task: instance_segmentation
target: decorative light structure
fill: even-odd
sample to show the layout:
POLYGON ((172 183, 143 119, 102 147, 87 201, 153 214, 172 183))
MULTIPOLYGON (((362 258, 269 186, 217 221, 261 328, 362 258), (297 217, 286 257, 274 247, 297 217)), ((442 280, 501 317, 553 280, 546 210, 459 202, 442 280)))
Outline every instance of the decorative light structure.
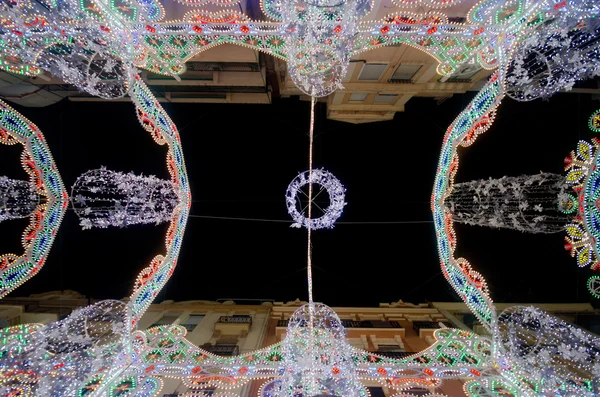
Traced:
POLYGON ((316 169, 311 172, 305 171, 292 180, 286 191, 286 203, 289 215, 290 214, 295 222, 292 226, 298 228, 302 226, 312 229, 332 228, 336 220, 341 216, 343 209, 346 204, 344 200, 345 196, 344 194, 345 190, 342 184, 333 174, 321 169, 316 169), (304 214, 304 210, 298 210, 299 194, 305 194, 301 189, 308 184, 315 184, 321 186, 321 191, 315 195, 307 205, 315 205, 314 201, 319 194, 325 189, 329 197, 329 203, 328 207, 322 210, 323 215, 317 218, 308 219, 304 214))
POLYGON ((0 7, 3 16, 9 17, 15 24, 11 33, 18 39, 8 44, 3 59, 10 67, 9 71, 19 72, 30 75, 36 75, 44 70, 85 92, 107 99, 119 98, 126 95, 136 71, 133 65, 136 48, 130 27, 122 20, 124 16, 114 12, 111 8, 134 10, 139 19, 144 20, 153 1, 141 2, 139 6, 125 3, 114 8, 116 2, 95 2, 68 0, 58 2, 50 0, 31 3, 19 1, 0 7), (30 34, 24 34, 23 29, 31 30, 30 34), (21 69, 22 64, 30 65, 21 69))
POLYGON ((330 308, 323 304, 311 302, 302 306, 294 312, 289 321, 285 338, 282 344, 282 348, 284 372, 281 378, 281 385, 279 397, 311 396, 326 395, 342 397, 366 397, 367 393, 358 378, 356 365, 353 359, 353 349, 345 339, 345 330, 337 314, 330 308))
POLYGON ((287 55, 288 69, 290 76, 298 88, 307 95, 314 97, 321 97, 326 96, 341 87, 341 83, 346 74, 359 24, 359 18, 370 10, 371 0, 282 0, 280 6, 284 28, 288 37, 285 43, 285 51, 287 55))
POLYGON ((14 180, 0 175, 0 222, 11 219, 25 218, 31 215, 42 199, 33 185, 26 181, 14 180))
POLYGON ((549 173, 541 173, 536 175, 513 177, 505 177, 497 179, 479 180, 454 184, 452 192, 445 202, 454 222, 497 228, 509 228, 523 232, 538 233, 554 233, 564 231, 565 227, 573 218, 573 214, 577 209, 576 197, 567 193, 571 189, 565 182, 565 176, 549 173))
POLYGON ((11 391, 23 384, 27 385, 33 395, 42 397, 65 396, 78 396, 77 392, 82 385, 91 379, 114 374, 130 361, 131 349, 131 319, 125 302, 107 300, 75 311, 65 319, 39 328, 29 333, 23 333, 21 329, 15 328, 2 340, 0 362, 0 395, 12 395, 11 391))
MULTIPOLYGON (((222 43, 233 43, 268 52, 285 59, 288 55, 283 47, 293 47, 293 39, 304 38, 311 29, 285 30, 285 26, 235 18, 229 22, 208 18, 205 23, 196 21, 153 23, 160 19, 160 11, 151 17, 144 10, 160 10, 152 0, 97 2, 68 0, 59 4, 45 0, 31 3, 11 1, 0 4, 0 11, 6 28, 1 33, 1 69, 31 76, 58 67, 60 74, 96 95, 103 95, 96 86, 117 75, 122 61, 127 69, 133 64, 161 74, 179 74, 185 70, 183 63, 194 53, 222 43), (67 67, 55 66, 45 53, 53 51, 57 64, 64 57, 67 67), (113 57, 116 61, 105 68, 103 62, 113 57), (80 39, 79 50, 68 47, 80 39), (90 58, 94 66, 84 69, 90 58), (65 4, 74 9, 64 13, 65 4)), ((496 313, 482 276, 454 254, 456 242, 452 218, 443 201, 451 194, 458 163, 458 146, 467 146, 491 125, 495 111, 506 92, 506 71, 515 43, 527 37, 535 24, 567 26, 569 32, 588 23, 582 16, 597 17, 598 2, 593 0, 553 1, 481 0, 473 8, 466 24, 448 24, 427 18, 429 25, 420 18, 391 17, 378 21, 364 21, 355 40, 352 54, 385 45, 404 43, 419 48, 440 60, 439 73, 448 77, 459 66, 472 61, 483 67, 498 70, 447 130, 440 155, 432 199, 432 209, 443 275, 486 328, 491 331, 497 323, 496 313)), ((164 255, 158 255, 140 275, 127 306, 132 315, 131 324, 135 324, 174 271, 189 208, 190 198, 180 139, 174 124, 148 88, 134 75, 129 93, 135 103, 140 122, 159 144, 168 146, 167 164, 181 205, 174 211, 166 238, 164 255)), ((505 375, 508 371, 489 358, 490 345, 474 342, 475 338, 466 331, 442 330, 457 337, 439 350, 440 345, 405 360, 389 360, 370 353, 354 354, 353 359, 360 361, 368 375, 390 378, 387 374, 403 377, 408 373, 418 379, 471 376, 491 385, 489 396, 502 393, 493 384, 507 385, 514 395, 521 392, 505 375), (476 354, 466 354, 470 344, 476 354), (461 363, 460 371, 456 371, 455 363, 461 363)), ((282 353, 278 346, 237 358, 222 359, 197 349, 182 352, 177 345, 162 341, 167 348, 147 354, 130 373, 120 376, 106 375, 108 395, 135 395, 137 386, 148 385, 141 393, 153 394, 157 384, 146 374, 191 376, 203 371, 221 371, 220 378, 244 379, 252 370, 248 362, 270 365, 269 377, 280 376, 282 353)), ((3 273, 2 286, 22 282, 24 275, 35 274, 43 263, 62 212, 50 210, 40 216, 28 247, 27 261, 3 273)), ((314 97, 321 91, 326 92, 341 80, 341 73, 328 73, 330 61, 311 69, 302 77, 309 94, 314 97)), ((32 150, 35 177, 50 185, 58 185, 48 153, 32 150)), ((43 138, 28 122, 16 123, 14 113, 0 121, 28 145, 43 138)), ((73 378, 64 377, 61 382, 71 389, 70 381, 84 385, 86 393, 103 387, 102 369, 100 375, 81 382, 77 371, 71 371, 73 378)), ((37 385, 29 372, 3 373, 2 382, 14 381, 30 391, 37 385)), ((314 48, 315 57, 302 57, 289 63, 319 65, 319 60, 333 57, 319 55, 319 48, 314 48)), ((320 3, 316 1, 307 5, 327 9, 338 7, 343 3, 320 3)), ((328 50, 330 31, 312 33, 326 38, 321 49, 328 50)), ((423 0, 423 4, 447 4, 446 0, 423 0)), ((333 25, 334 33, 347 32, 346 27, 333 25)), ((40 379, 53 377, 54 373, 40 371, 40 379)), ((315 309, 310 288, 309 316, 315 309)), ((295 3, 298 17, 307 13, 295 3)), ((303 360, 311 362, 317 359, 305 354, 303 360)), ((61 363, 57 361, 52 368, 60 372, 61 363)), ((88 354, 86 360, 94 361, 96 354, 88 354)), ((0 140, 5 139, 5 130, 0 128, 0 140)), ((61 389, 50 392, 65 396, 61 389)), ((56 209, 64 203, 55 199, 56 209)), ((309 266, 310 270, 310 231, 309 227, 309 266)), ((73 340, 82 339, 75 333, 73 340)))
POLYGON ((532 307, 515 306, 504 310, 498 318, 498 337, 503 359, 508 360, 513 373, 537 384, 539 389, 538 395, 554 394, 595 397, 600 391, 600 338, 536 308, 532 307))
POLYGON ((151 176, 138 176, 131 173, 125 174, 101 168, 89 171, 78 177, 72 189, 72 205, 80 220, 80 224, 84 230, 93 227, 105 228, 110 226, 125 227, 130 225, 151 223, 158 224, 169 221, 178 203, 178 198, 171 182, 151 176))
MULTIPOLYGON (((589 18, 572 30, 572 23, 554 23, 550 25, 540 24, 538 28, 521 41, 513 55, 512 63, 508 69, 507 82, 507 95, 518 101, 528 101, 538 98, 547 98, 560 90, 570 90, 574 85, 578 81, 600 75, 600 44, 597 39, 600 34, 600 21, 596 18, 589 18)), ((589 2, 589 11, 583 4, 582 9, 584 15, 589 12, 596 13, 600 10, 600 5, 589 2)), ((564 18, 574 18, 563 13, 557 19, 564 22, 564 18)))
POLYGON ((68 44, 56 44, 49 47, 40 54, 39 62, 40 66, 49 71, 54 75, 58 76, 66 82, 74 85, 80 90, 105 99, 116 99, 127 95, 133 77, 137 70, 122 59, 123 54, 117 53, 93 40, 76 40, 68 44))
POLYGON ((598 170, 598 158, 600 142, 596 137, 589 142, 585 141, 579 141, 576 150, 571 152, 565 159, 566 181, 571 186, 578 197, 577 214, 566 228, 567 235, 565 247, 576 259, 579 267, 589 267, 596 270, 600 261, 600 243, 598 239, 600 235, 599 221, 597 209, 600 202, 600 186, 598 182, 600 178, 600 170, 598 170))

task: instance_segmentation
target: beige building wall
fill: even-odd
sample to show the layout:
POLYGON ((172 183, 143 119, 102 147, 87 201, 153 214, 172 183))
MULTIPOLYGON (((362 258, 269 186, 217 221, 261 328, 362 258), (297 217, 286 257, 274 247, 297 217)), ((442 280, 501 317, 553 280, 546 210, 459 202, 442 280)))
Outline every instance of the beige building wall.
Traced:
MULTIPOLYGON (((290 302, 266 302, 254 305, 237 304, 233 302, 193 301, 178 302, 168 301, 151 305, 137 325, 142 330, 167 320, 169 324, 179 324, 188 328, 187 338, 193 343, 208 350, 225 345, 228 349, 233 345, 237 346, 234 354, 242 354, 283 341, 286 331, 286 321, 304 302, 298 300, 290 302), (196 319, 195 324, 188 324, 193 315, 196 319)), ((333 307, 341 320, 346 320, 347 340, 354 347, 386 355, 406 355, 424 350, 434 342, 433 333, 437 328, 448 327, 473 330, 485 335, 483 327, 472 321, 472 315, 463 302, 434 302, 427 304, 411 304, 400 301, 391 303, 382 303, 377 307, 333 307)), ((49 323, 67 315, 73 310, 93 302, 74 291, 53 291, 26 297, 6 297, 0 301, 0 320, 9 325, 28 323, 49 323)), ((586 318, 590 324, 599 324, 600 310, 595 309, 588 303, 563 303, 543 304, 533 305, 573 323, 586 318)), ((190 392, 180 381, 165 377, 161 395, 190 392)), ((445 381, 436 392, 452 396, 464 396, 461 381, 445 381)), ((256 397, 264 380, 252 382, 239 390, 241 397, 256 397)), ((369 387, 380 387, 384 397, 392 397, 396 392, 375 382, 364 384, 369 387)), ((501 303, 496 305, 499 312, 518 303, 501 303)))
MULTIPOLYGON (((238 305, 230 301, 222 303, 207 301, 188 301, 180 302, 166 301, 159 304, 153 304, 139 321, 138 329, 145 329, 159 323, 164 319, 169 320, 169 324, 177 324, 185 326, 189 329, 186 338, 191 342, 207 350, 221 346, 238 345, 234 354, 241 354, 258 349, 263 346, 269 318, 270 306, 266 305, 238 305), (187 321, 192 316, 203 316, 196 326, 187 325, 187 321)), ((160 394, 173 394, 191 391, 179 380, 163 377, 164 387, 160 394)), ((248 387, 240 388, 240 396, 248 396, 248 387)), ((217 350, 214 354, 222 354, 217 350)))
MULTIPOLYGON (((416 353, 425 349, 434 342, 433 335, 434 330, 451 325, 441 312, 427 304, 414 305, 400 301, 392 303, 384 303, 377 307, 332 307, 342 321, 352 321, 351 326, 346 325, 347 339, 354 347, 381 354, 403 354, 416 353)), ((286 331, 286 322, 297 308, 306 302, 296 301, 287 303, 277 302, 272 308, 263 347, 283 341, 286 331)), ((446 394, 450 396, 465 396, 462 388, 463 382, 459 381, 445 381, 441 388, 426 391, 446 394)), ((390 397, 399 392, 383 387, 379 382, 365 382, 365 386, 380 388, 385 397, 390 397)), ((264 380, 251 383, 250 396, 257 397, 264 380)))

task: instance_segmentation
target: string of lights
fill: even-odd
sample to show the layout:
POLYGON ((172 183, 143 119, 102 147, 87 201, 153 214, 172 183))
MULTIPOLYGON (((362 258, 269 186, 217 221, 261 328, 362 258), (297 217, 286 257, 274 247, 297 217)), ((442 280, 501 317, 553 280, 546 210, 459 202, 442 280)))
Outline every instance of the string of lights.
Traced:
POLYGON ((138 224, 159 224, 169 221, 178 203, 178 199, 171 181, 162 180, 153 176, 138 176, 132 173, 125 174, 101 168, 89 171, 78 177, 72 188, 71 200, 74 211, 80 219, 80 225, 85 230, 93 227, 106 228, 110 226, 123 227, 138 224))
POLYGON ((14 180, 0 175, 0 222, 11 219, 27 218, 32 214, 41 201, 41 198, 36 189, 27 181, 14 180))
POLYGON ((564 176, 558 174, 540 173, 540 174, 515 177, 505 177, 497 179, 479 180, 454 184, 452 192, 445 202, 447 208, 454 222, 497 228, 508 228, 523 232, 536 233, 554 233, 564 231, 567 224, 572 221, 573 213, 577 210, 578 204, 574 195, 568 194, 571 190, 567 184, 564 176))
MULTIPOLYGON (((200 392, 211 386, 227 397, 251 379, 279 380, 268 390, 278 396, 369 396, 360 380, 375 381, 399 393, 408 386, 438 387, 442 379, 468 379, 464 392, 472 396, 498 396, 505 392, 529 397, 541 390, 547 394, 586 396, 599 392, 592 379, 598 376, 598 341, 574 327, 536 311, 516 309, 498 316, 485 280, 465 258, 454 257, 457 243, 450 198, 462 188, 453 182, 458 169, 459 147, 468 147, 492 125, 496 110, 506 94, 525 101, 571 87, 575 80, 596 74, 597 0, 479 1, 468 11, 466 24, 450 23, 446 15, 394 13, 379 21, 361 21, 374 4, 363 0, 297 0, 264 6, 278 22, 253 21, 239 12, 211 13, 205 10, 188 12, 184 21, 162 21, 165 11, 156 0, 119 2, 67 0, 63 1, 11 1, 0 4, 3 26, 0 53, 2 70, 32 76, 47 72, 97 97, 116 98, 130 94, 140 123, 158 145, 166 145, 170 182, 116 174, 80 181, 82 194, 73 194, 73 206, 105 206, 94 194, 122 194, 117 201, 106 200, 114 214, 126 214, 132 223, 145 220, 145 210, 122 212, 123 202, 138 205, 159 186, 162 203, 150 218, 169 221, 164 248, 138 275, 128 302, 106 301, 75 312, 67 318, 46 326, 26 326, 0 330, 0 393, 10 395, 81 396, 93 393, 104 397, 154 395, 160 392, 163 377, 185 378, 185 384, 200 392), (428 349, 400 361, 352 348, 344 338, 344 329, 337 315, 327 306, 312 301, 311 227, 307 227, 307 271, 309 302, 292 315, 284 342, 228 359, 208 353, 186 341, 184 327, 172 326, 135 331, 138 321, 174 273, 192 198, 177 128, 138 74, 137 68, 174 76, 185 72, 185 61, 203 49, 229 42, 269 53, 288 61, 289 73, 300 90, 312 97, 308 180, 308 226, 313 219, 313 179, 312 148, 315 98, 329 94, 341 86, 351 56, 383 45, 404 44, 419 48, 439 60, 438 74, 450 78, 459 66, 472 63, 496 72, 445 132, 431 201, 442 274, 493 338, 487 339, 462 330, 443 329, 435 332, 436 342, 428 349)), ((25 255, 1 257, 9 263, 0 275, 3 296, 41 269, 69 201, 40 130, 1 102, 1 143, 25 143, 24 165, 31 176, 31 185, 48 199, 31 215, 32 225, 24 235, 25 255)), ((448 1, 422 0, 417 4, 442 8, 448 1)), ((591 165, 582 186, 590 192, 591 165)), ((589 237, 595 230, 584 224, 589 237)), ((230 3, 214 0, 216 6, 230 3)), ((583 203, 594 203, 584 195, 583 203)))

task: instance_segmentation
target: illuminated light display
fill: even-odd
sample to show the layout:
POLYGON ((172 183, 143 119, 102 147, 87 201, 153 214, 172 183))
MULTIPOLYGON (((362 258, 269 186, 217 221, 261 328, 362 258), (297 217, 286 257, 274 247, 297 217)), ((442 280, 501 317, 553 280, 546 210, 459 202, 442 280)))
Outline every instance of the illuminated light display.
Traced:
POLYGON ((238 4, 241 0, 177 0, 179 3, 192 6, 199 6, 207 4, 210 5, 214 5, 224 7, 234 6, 238 4))
POLYGON ((454 222, 497 228, 508 228, 524 232, 537 233, 554 233, 564 231, 565 225, 571 221, 572 213, 576 211, 578 206, 576 198, 567 192, 571 189, 565 182, 565 177, 559 174, 541 173, 536 175, 472 181, 454 184, 451 195, 446 199, 446 205, 454 222))
POLYGON ((456 238, 452 223, 452 216, 445 206, 445 199, 451 194, 454 177, 458 169, 458 160, 457 147, 462 140, 469 135, 469 131, 476 125, 489 116, 498 106, 504 94, 503 76, 499 74, 494 74, 465 110, 458 116, 448 129, 445 136, 434 184, 434 189, 432 197, 432 210, 443 274, 459 295, 484 326, 492 328, 492 324, 495 320, 495 310, 491 299, 478 283, 471 278, 468 272, 453 255, 456 244, 456 238))
MULTIPOLYGON (((146 1, 69 1, 61 2, 13 2, 0 4, 0 12, 7 28, 0 33, 0 69, 31 76, 47 71, 91 94, 105 98, 131 97, 140 123, 155 142, 167 149, 166 162, 177 203, 172 211, 163 254, 157 254, 136 279, 128 303, 105 302, 79 311, 63 321, 45 327, 2 331, 12 335, 0 363, 3 392, 39 395, 87 395, 91 392, 111 396, 158 394, 161 386, 158 377, 173 377, 202 386, 217 385, 222 396, 227 396, 251 379, 279 380, 280 389, 273 383, 270 390, 288 395, 299 389, 336 395, 336 390, 349 390, 344 395, 367 395, 359 381, 376 381, 400 394, 407 385, 436 386, 443 379, 469 379, 464 391, 471 396, 532 395, 536 390, 573 391, 580 397, 594 391, 583 377, 570 384, 542 384, 535 379, 535 371, 503 344, 497 315, 484 278, 466 259, 454 257, 457 239, 446 201, 452 194, 459 161, 458 147, 468 147, 492 125, 497 107, 508 91, 512 96, 527 82, 514 68, 520 46, 530 45, 527 50, 554 44, 543 40, 528 45, 525 38, 536 35, 545 38, 567 31, 572 42, 584 37, 583 45, 597 36, 598 2, 582 0, 569 1, 483 0, 472 7, 466 24, 451 23, 436 13, 421 15, 397 12, 379 21, 362 20, 372 5, 366 1, 337 2, 326 0, 262 3, 276 22, 254 21, 234 11, 214 14, 192 9, 186 21, 162 21, 164 11, 158 2, 146 1), (144 332, 134 331, 138 321, 167 282, 175 269, 191 200, 180 137, 175 126, 138 74, 136 67, 171 76, 185 72, 185 61, 201 51, 225 43, 239 44, 286 59, 300 89, 313 96, 325 95, 339 86, 348 58, 361 52, 386 45, 405 44, 424 51, 439 61, 438 74, 450 77, 459 66, 469 63, 497 70, 464 111, 450 125, 444 137, 432 197, 432 209, 442 273, 476 317, 492 333, 492 340, 462 330, 444 329, 435 332, 436 341, 430 348, 399 361, 349 347, 335 325, 340 320, 327 308, 311 302, 297 317, 308 313, 308 327, 298 320, 283 343, 233 357, 220 357, 198 348, 185 339, 185 329, 178 326, 152 328, 144 332), (304 340, 323 342, 316 347, 324 356, 312 357, 298 351, 304 340), (82 324, 95 325, 108 331, 81 336, 82 324), (30 368, 24 368, 24 358, 33 356, 30 368), (306 332, 307 327, 317 331, 314 335, 306 332), (115 343, 98 343, 106 338, 115 343), (38 355, 45 350, 54 355, 38 355), (342 365, 332 366, 342 357, 342 365)), ((3 296, 40 270, 69 200, 39 130, 0 101, 0 141, 5 144, 24 144, 23 164, 43 202, 32 215, 32 223, 24 235, 25 255, 2 255, 0 279, 3 296)), ((529 325, 510 320, 512 315, 500 317, 515 334, 526 332, 529 325)), ((561 38, 557 48, 573 55, 574 47, 561 38)), ((418 5, 439 6, 451 4, 442 0, 424 0, 418 5)), ((559 328, 577 338, 579 330, 560 323, 559 328)), ((554 59, 567 73, 582 61, 564 64, 554 59)), ((571 346, 581 340, 571 338, 562 351, 579 352, 571 346)), ((553 87, 569 88, 570 77, 553 87)), ((572 379, 568 371, 551 379, 572 379)), ((562 371, 560 362, 547 366, 562 371)))
MULTIPOLYGON (((184 15, 183 20, 191 23, 200 24, 230 24, 247 23, 251 20, 245 15, 238 12, 229 10, 213 13, 194 10, 196 11, 189 11, 184 15)), ((172 42, 180 47, 184 46, 183 38, 179 43, 172 42)))
POLYGON ((600 142, 595 138, 589 142, 583 141, 578 141, 577 150, 572 152, 565 160, 566 180, 568 184, 572 186, 577 197, 577 212, 571 223, 566 226, 565 248, 576 258, 578 267, 589 267, 595 270, 600 262, 598 237, 600 237, 599 221, 597 213, 597 206, 600 199, 600 191, 596 183, 600 177, 600 172, 597 168, 598 161, 598 149, 600 142))
POLYGON ((337 314, 327 306, 319 303, 309 303, 296 310, 289 320, 285 339, 282 343, 282 348, 284 371, 281 381, 280 391, 279 395, 293 397, 299 394, 311 396, 328 395, 350 397, 367 396, 365 389, 359 381, 357 371, 357 365, 352 359, 353 349, 345 338, 344 328, 337 314))
POLYGON ((590 129, 591 130, 596 133, 600 133, 600 110, 596 110, 590 117, 588 125, 590 129))
POLYGON ((600 299, 600 276, 594 275, 589 278, 587 284, 588 290, 591 295, 596 299, 600 299))
MULTIPOLYGON (((519 101, 527 101, 539 98, 547 98, 560 90, 570 90, 577 81, 592 78, 598 74, 598 63, 600 59, 600 47, 596 39, 600 33, 600 23, 595 19, 591 19, 586 23, 576 29, 570 29, 570 23, 560 23, 553 26, 550 30, 543 24, 538 24, 538 29, 534 30, 526 39, 520 42, 508 71, 507 81, 508 85, 507 94, 512 98, 519 101)), ((559 19, 566 18, 560 15, 559 19)))
POLYGON ((392 0, 394 4, 400 7, 416 7, 420 6, 436 8, 444 8, 449 7, 460 4, 464 0, 392 0))
POLYGON ((80 219, 80 224, 84 230, 93 227, 105 228, 110 226, 123 227, 136 224, 145 224, 149 223, 158 224, 169 221, 178 202, 178 198, 171 182, 151 176, 137 176, 132 173, 127 174, 111 171, 103 168, 89 171, 78 177, 72 189, 71 201, 76 214, 80 219))
POLYGON ((291 227, 304 227, 313 229, 332 228, 335 222, 341 215, 345 205, 344 196, 345 189, 337 178, 327 171, 316 169, 309 173, 308 171, 299 174, 290 184, 286 192, 286 202, 289 214, 291 215, 295 222, 291 227), (319 185, 321 189, 312 200, 312 205, 316 205, 314 202, 317 196, 325 190, 329 197, 329 206, 322 210, 323 215, 317 218, 307 219, 303 212, 298 210, 299 195, 305 193, 300 189, 307 184, 319 185))
POLYGON ((260 0, 260 6, 262 11, 264 15, 271 19, 278 21, 282 21, 281 8, 281 0, 260 0))
POLYGON ((24 329, 15 327, 2 331, 8 336, 2 339, 2 351, 7 353, 0 356, 0 370, 5 371, 5 376, 0 377, 0 391, 4 387, 12 388, 18 385, 27 385, 36 396, 78 396, 81 387, 93 388, 93 382, 82 385, 78 382, 91 376, 98 380, 103 376, 108 377, 119 372, 120 368, 129 358, 131 328, 129 315, 125 303, 117 301, 103 301, 94 305, 74 311, 70 316, 63 320, 43 326, 35 326, 24 329), (11 371, 15 376, 6 376, 6 371, 11 371), (15 377, 18 373, 20 380, 15 377))
MULTIPOLYGON (((301 346, 304 338, 311 338, 301 324, 294 324, 298 329, 294 339, 287 339, 280 343, 241 355, 224 357, 215 355, 199 348, 185 339, 186 329, 177 325, 153 327, 145 331, 134 331, 127 340, 132 346, 131 354, 120 354, 116 356, 108 351, 103 353, 109 360, 115 360, 114 370, 108 373, 104 369, 88 374, 86 382, 80 385, 76 395, 87 396, 93 391, 118 394, 126 392, 136 395, 152 396, 162 382, 156 377, 161 376, 178 379, 196 390, 189 394, 200 396, 208 388, 228 396, 235 395, 247 381, 264 379, 272 381, 261 388, 273 397, 279 393, 279 388, 285 368, 306 364, 312 359, 295 364, 285 352, 301 353, 286 343, 301 346)), ((343 336, 343 329, 337 329, 334 313, 324 305, 317 304, 315 325, 326 326, 329 331, 315 333, 315 349, 323 354, 315 358, 320 370, 332 370, 322 374, 332 378, 323 383, 328 387, 342 387, 347 384, 347 375, 354 373, 352 379, 380 382, 390 389, 399 392, 411 387, 438 387, 443 379, 469 378, 474 379, 493 373, 491 346, 489 340, 467 331, 450 329, 439 329, 434 332, 435 343, 423 352, 398 360, 354 348, 342 339, 334 343, 336 339, 343 336), (322 323, 324 318, 333 318, 322 323), (336 362, 343 357, 343 363, 336 362)), ((115 308, 115 303, 103 302, 100 306, 113 309, 107 311, 92 307, 86 309, 87 317, 75 313, 68 322, 70 328, 79 329, 73 324, 82 324, 79 319, 85 318, 108 319, 110 315, 114 324, 110 329, 122 330, 121 302, 115 308)), ((15 327, 0 331, 0 335, 32 335, 48 326, 32 325, 15 327)), ((11 358, 23 357, 20 349, 28 343, 25 338, 18 344, 13 336, 14 345, 20 348, 3 349, 14 352, 11 358)), ((101 338, 118 339, 112 331, 106 331, 101 338)), ((366 389, 356 382, 359 395, 368 395, 366 389)), ((33 383, 34 390, 40 391, 39 379, 44 377, 35 376, 39 383, 33 383)), ((78 363, 83 369, 87 364, 83 358, 78 363)), ((0 356, 0 366, 6 362, 0 356)), ((13 386, 19 386, 19 382, 14 382, 13 386)), ((298 318, 305 316, 300 312, 298 318)))
POLYGON ((520 307, 516 306, 505 310, 499 317, 499 329, 500 345, 503 351, 503 357, 509 361, 516 370, 517 375, 522 371, 522 376, 538 385, 538 394, 545 395, 559 392, 564 395, 597 396, 598 386, 594 380, 600 378, 600 337, 577 328, 534 307, 520 307))
POLYGON ((27 218, 31 215, 40 202, 40 197, 35 187, 27 181, 14 180, 0 175, 0 222, 11 219, 27 218))
POLYGON ((434 393, 420 394, 419 395, 410 393, 398 393, 400 394, 395 394, 391 397, 448 397, 447 395, 443 394, 434 393))
POLYGON ((358 33, 359 16, 368 12, 370 5, 369 0, 295 0, 291 1, 282 1, 280 7, 283 23, 287 36, 284 46, 284 50, 287 57, 288 73, 298 88, 306 94, 313 97, 319 97, 326 96, 342 86, 341 81, 345 77, 350 60, 351 52, 354 45, 354 36, 358 33))
MULTIPOLYGON (((48 146, 42 133, 36 125, 22 116, 4 102, 0 100, 0 143, 7 145, 21 144, 23 148, 21 159, 21 165, 29 176, 27 184, 27 191, 33 190, 38 197, 34 198, 27 193, 26 206, 28 213, 30 205, 37 204, 29 216, 29 223, 22 235, 21 240, 24 252, 20 255, 11 253, 0 253, 0 298, 4 296, 38 273, 44 264, 66 211, 68 203, 68 196, 48 146)), ((2 189, 8 187, 4 184, 2 189)))
MULTIPOLYGON (((311 39, 310 35, 300 39, 300 29, 285 30, 296 17, 307 15, 312 3, 297 3, 304 10, 298 15, 290 4, 292 14, 284 13, 279 2, 266 0, 260 4, 266 14, 279 22, 240 20, 231 24, 212 22, 197 24, 190 21, 160 21, 165 16, 162 6, 154 1, 111 0, 109 4, 70 0, 54 8, 27 8, 19 1, 14 9, 3 8, 8 21, 21 28, 5 32, 0 47, 0 55, 5 61, 0 67, 11 72, 34 75, 45 69, 60 76, 94 95, 112 98, 124 95, 131 83, 136 67, 167 75, 175 75, 185 72, 184 62, 199 52, 220 44, 230 43, 250 47, 290 61, 298 66, 305 83, 311 75, 314 81, 337 83, 337 62, 343 68, 343 62, 332 56, 332 50, 344 60, 349 56, 341 51, 342 46, 353 55, 383 45, 406 44, 428 53, 440 62, 438 73, 449 76, 461 65, 474 61, 484 68, 498 68, 498 39, 511 41, 520 29, 529 31, 540 26, 569 25, 558 19, 575 16, 595 15, 597 7, 590 1, 579 0, 559 9, 550 1, 529 4, 522 1, 482 1, 473 7, 465 24, 442 22, 447 18, 439 12, 430 13, 436 18, 419 19, 421 23, 409 25, 397 22, 406 19, 401 14, 395 22, 390 23, 389 18, 378 21, 360 20, 367 15, 372 6, 368 0, 353 0, 349 2, 319 2, 343 11, 330 14, 340 16, 342 23, 328 25, 328 32, 320 31, 317 49, 307 48, 303 51, 285 42, 311 39), (313 53, 317 59, 302 56, 298 59, 293 55, 313 53), (24 17, 13 20, 17 9, 24 17), (49 40, 40 40, 40 28, 49 40), (74 19, 78 21, 79 26, 65 22, 74 19), (510 34, 502 36, 498 33, 502 30, 510 34), (531 26, 534 16, 539 23, 531 26), (289 16, 282 24, 284 14, 289 16)), ((441 0, 428 0, 420 4, 431 7, 453 5, 457 1, 441 0)), ((211 14, 201 10, 191 11, 189 15, 211 14)), ((228 1, 212 0, 216 5, 233 4, 228 1)), ((303 17, 303 27, 311 20, 303 17)))
POLYGON ((160 261, 153 260, 150 265, 140 272, 135 283, 135 288, 130 298, 129 305, 133 318, 134 323, 136 323, 169 279, 175 268, 191 204, 191 194, 179 134, 175 125, 146 85, 137 77, 134 81, 129 94, 136 108, 138 119, 145 130, 149 132, 155 141, 160 145, 166 145, 168 149, 166 160, 167 168, 170 174, 173 187, 178 199, 178 204, 173 212, 165 239, 166 254, 160 256, 160 261))

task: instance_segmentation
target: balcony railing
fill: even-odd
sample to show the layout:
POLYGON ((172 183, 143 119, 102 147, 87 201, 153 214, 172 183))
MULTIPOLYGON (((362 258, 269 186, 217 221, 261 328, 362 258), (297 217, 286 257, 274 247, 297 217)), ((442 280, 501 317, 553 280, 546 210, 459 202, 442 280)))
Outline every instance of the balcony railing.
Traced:
POLYGON ((218 345, 206 346, 201 346, 201 348, 207 351, 216 355, 225 356, 230 356, 239 355, 239 346, 231 344, 216 344, 218 345))
POLYGON ((415 352, 408 352, 404 351, 400 352, 380 351, 376 351, 375 353, 382 356, 394 359, 402 359, 409 356, 416 354, 415 352))
MULTIPOLYGON (((401 329, 403 328, 398 321, 391 321, 369 320, 356 321, 354 320, 341 320, 342 324, 345 328, 390 328, 401 329)), ((277 327, 287 327, 289 320, 278 320, 277 327)))
MULTIPOLYGON (((437 329, 442 328, 442 327, 439 322, 417 321, 413 323, 413 330, 418 333, 419 333, 420 330, 427 329, 437 329)), ((447 322, 441 322, 445 327, 452 328, 451 324, 447 322)))
POLYGON ((218 323, 243 324, 252 324, 252 317, 250 316, 221 316, 218 321, 218 323))

